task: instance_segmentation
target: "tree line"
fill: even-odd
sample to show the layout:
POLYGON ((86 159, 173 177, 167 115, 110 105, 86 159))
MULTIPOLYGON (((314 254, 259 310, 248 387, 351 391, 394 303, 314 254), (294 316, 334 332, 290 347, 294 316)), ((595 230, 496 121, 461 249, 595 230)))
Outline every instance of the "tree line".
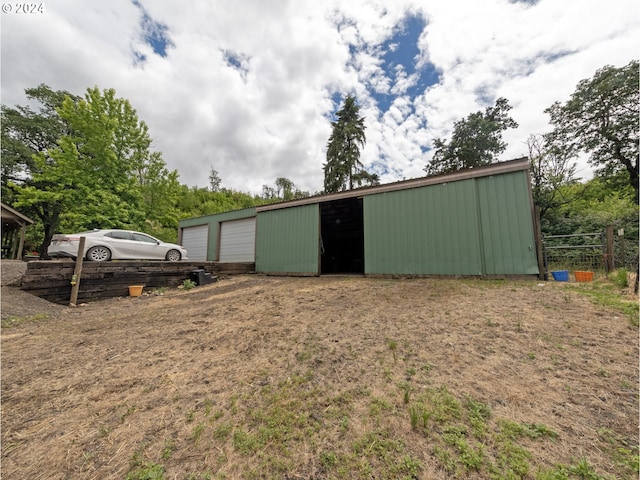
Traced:
MULTIPOLYGON (((1 106, 2 133, 1 193, 3 201, 37 221, 27 238, 43 257, 54 233, 80 231, 95 228, 124 228, 144 231, 167 241, 176 241, 178 219, 206 215, 273 202, 307 197, 311 193, 299 189, 292 180, 279 176, 272 185, 264 185, 260 195, 224 188, 219 173, 211 165, 207 187, 192 187, 180 184, 177 170, 169 170, 160 152, 152 151, 148 128, 127 100, 117 97, 114 89, 89 88, 82 98, 65 91, 55 91, 43 84, 24 91, 33 106, 1 106)), ((581 81, 568 101, 555 103, 544 111, 550 115, 551 132, 529 136, 526 144, 531 165, 532 194, 541 216, 543 229, 546 233, 571 233, 603 221, 630 222, 637 235, 638 197, 638 60, 620 68, 606 66, 596 72, 593 78, 581 81), (589 163, 596 168, 595 177, 586 183, 575 179, 575 160, 579 154, 589 155, 589 163)), ((432 160, 424 168, 426 175, 437 175, 494 163, 507 148, 501 133, 518 125, 509 114, 511 107, 506 98, 498 98, 494 105, 455 122, 449 140, 439 138, 434 141, 432 160)), ((359 157, 366 144, 365 122, 354 95, 348 95, 331 124, 332 131, 327 144, 323 194, 380 184, 379 175, 366 170, 359 157)))

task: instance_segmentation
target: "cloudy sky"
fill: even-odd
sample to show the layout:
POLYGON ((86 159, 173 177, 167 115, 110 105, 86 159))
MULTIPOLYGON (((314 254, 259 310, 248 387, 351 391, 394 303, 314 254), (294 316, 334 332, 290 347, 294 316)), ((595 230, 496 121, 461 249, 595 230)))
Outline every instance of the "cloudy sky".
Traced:
MULTIPOLYGON (((169 168, 179 170, 181 184, 206 187, 210 168, 218 170, 224 187, 257 193, 283 175, 313 193, 322 189, 322 172, 332 117, 346 94, 355 94, 365 117, 367 144, 360 158, 369 170, 380 173, 383 183, 422 176, 435 138, 448 138, 454 122, 495 103, 498 96, 507 98, 520 128, 504 133, 509 146, 502 161, 525 156, 527 136, 550 130, 544 109, 557 100, 566 102, 578 82, 605 65, 624 66, 640 55, 640 7, 637 0, 353 0, 193 0, 189 2, 162 0, 44 0, 34 12, 23 13, 17 3, 3 3, 1 18, 1 103, 8 105, 25 104, 24 89, 42 83, 83 96, 88 87, 114 88, 119 96, 128 99, 149 127, 156 150, 161 151, 169 168)), ((580 166, 580 175, 589 176, 588 168, 580 166)))

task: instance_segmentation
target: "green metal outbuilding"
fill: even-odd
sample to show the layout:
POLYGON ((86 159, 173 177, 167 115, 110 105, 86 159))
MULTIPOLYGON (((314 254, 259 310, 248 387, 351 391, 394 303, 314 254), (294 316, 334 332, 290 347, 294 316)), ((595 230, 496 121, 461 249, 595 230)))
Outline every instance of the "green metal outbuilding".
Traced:
POLYGON ((180 236, 192 259, 222 261, 229 256, 228 250, 244 248, 243 261, 255 261, 256 272, 269 274, 310 275, 353 273, 372 275, 443 275, 488 276, 535 275, 539 274, 533 207, 529 178, 529 161, 525 158, 457 172, 301 199, 180 221, 180 236), (206 250, 206 258, 195 258, 188 242, 196 238, 196 228, 208 235, 204 249, 199 245, 194 252, 206 250))

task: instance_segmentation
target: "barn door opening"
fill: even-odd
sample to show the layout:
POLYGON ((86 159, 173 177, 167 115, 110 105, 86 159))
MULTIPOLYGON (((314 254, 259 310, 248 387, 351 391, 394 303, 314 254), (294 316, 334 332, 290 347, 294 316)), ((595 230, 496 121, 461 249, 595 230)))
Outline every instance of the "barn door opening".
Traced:
POLYGON ((321 274, 342 273, 364 273, 364 236, 363 203, 361 198, 350 198, 320 203, 321 227, 321 241, 320 256, 321 274))

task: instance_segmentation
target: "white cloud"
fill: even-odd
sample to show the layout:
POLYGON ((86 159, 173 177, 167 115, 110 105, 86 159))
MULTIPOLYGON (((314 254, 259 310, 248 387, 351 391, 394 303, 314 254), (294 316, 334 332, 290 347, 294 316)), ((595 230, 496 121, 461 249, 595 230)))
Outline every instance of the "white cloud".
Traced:
POLYGON ((259 193, 263 184, 273 184, 276 177, 285 176, 311 192, 322 189, 322 166, 330 130, 329 117, 335 112, 334 95, 355 92, 367 121, 367 145, 362 154, 363 162, 383 172, 384 182, 419 176, 430 155, 423 152, 437 137, 447 138, 454 122, 504 96, 509 100, 521 128, 504 134, 509 144, 505 160, 525 153, 524 142, 529 134, 549 130, 544 110, 556 100, 565 101, 581 79, 590 77, 605 64, 623 66, 636 57, 640 41, 637 4, 630 0, 611 0, 605 4, 594 0, 542 0, 533 5, 496 0, 482 2, 457 0, 391 2, 382 0, 327 1, 240 0, 232 4, 200 0, 189 3, 139 1, 153 20, 167 26, 172 45, 163 59, 141 40, 141 11, 132 2, 121 0, 105 3, 62 0, 47 4, 45 15, 2 15, 2 102, 9 105, 25 103, 24 89, 42 83, 82 95, 87 87, 115 88, 119 96, 129 99, 148 126, 169 167, 179 171, 182 184, 206 186, 210 165, 219 171, 224 186, 259 193), (418 79, 403 68, 389 71, 382 58, 381 44, 390 40, 408 13, 424 15, 428 22, 420 40, 421 64, 432 63, 440 72, 440 82, 413 99, 407 93, 418 79), (395 95, 388 112, 379 111, 374 96, 381 93, 395 95), (146 54, 145 63, 135 66, 134 51, 146 54))

